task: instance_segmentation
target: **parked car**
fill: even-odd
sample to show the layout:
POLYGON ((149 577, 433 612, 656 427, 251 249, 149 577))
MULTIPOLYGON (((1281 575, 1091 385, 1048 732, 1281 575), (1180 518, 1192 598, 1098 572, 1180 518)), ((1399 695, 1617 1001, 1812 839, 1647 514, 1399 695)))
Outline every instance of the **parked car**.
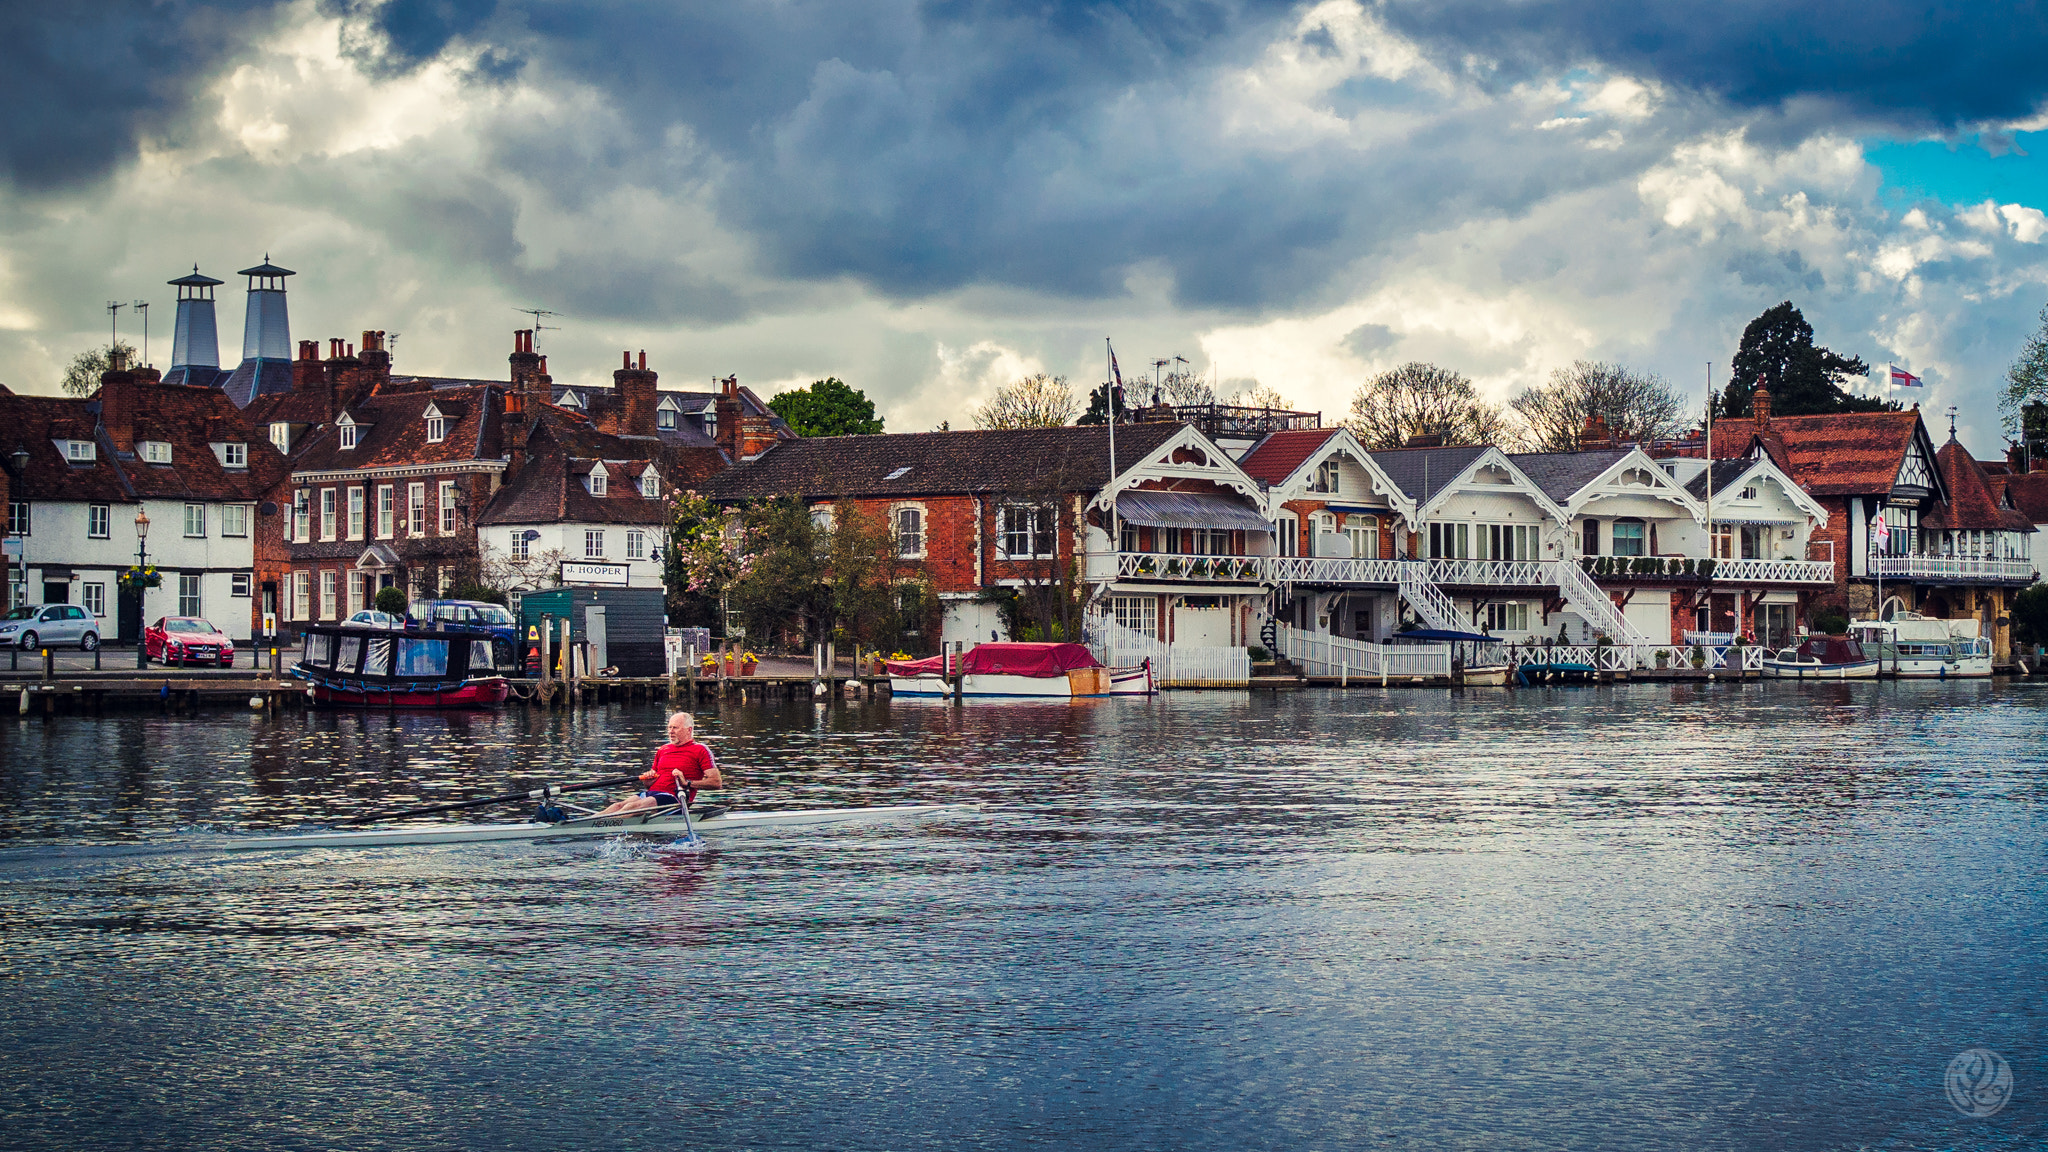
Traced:
POLYGON ((66 604, 20 606, 0 618, 0 645, 15 644, 23 649, 74 644, 87 652, 96 649, 100 643, 99 621, 82 607, 66 604))
POLYGON ((206 619, 195 617, 165 617, 146 627, 143 640, 146 657, 169 664, 212 663, 225 667, 233 665, 235 653, 233 640, 206 619))
POLYGON ((348 617, 342 624, 353 626, 401 630, 408 626, 407 622, 402 616, 375 610, 361 610, 348 617))
POLYGON ((493 635, 495 654, 499 667, 508 667, 516 654, 520 637, 518 621, 506 607, 488 602, 456 600, 421 601, 413 607, 421 628, 452 627, 488 632, 493 635))

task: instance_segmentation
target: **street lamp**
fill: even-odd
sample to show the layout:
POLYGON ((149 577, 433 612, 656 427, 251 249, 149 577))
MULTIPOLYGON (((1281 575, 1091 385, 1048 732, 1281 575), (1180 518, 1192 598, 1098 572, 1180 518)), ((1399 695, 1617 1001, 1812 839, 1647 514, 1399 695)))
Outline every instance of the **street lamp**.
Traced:
POLYGON ((142 633, 146 626, 143 609, 146 590, 141 582, 146 561, 146 542, 150 521, 145 510, 139 509, 134 522, 138 541, 137 580, 133 593, 137 601, 138 634, 137 639, 137 668, 146 670, 146 644, 142 633))

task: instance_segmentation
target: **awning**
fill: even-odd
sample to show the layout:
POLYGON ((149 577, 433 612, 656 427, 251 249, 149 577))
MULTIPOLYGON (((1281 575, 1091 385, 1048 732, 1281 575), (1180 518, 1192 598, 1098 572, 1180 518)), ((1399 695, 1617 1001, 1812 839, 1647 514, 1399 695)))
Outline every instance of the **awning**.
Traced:
POLYGON ((1116 505, 1117 515, 1123 521, 1147 526, 1221 529, 1273 533, 1273 526, 1256 510, 1229 497, 1210 494, 1143 491, 1119 493, 1116 505))

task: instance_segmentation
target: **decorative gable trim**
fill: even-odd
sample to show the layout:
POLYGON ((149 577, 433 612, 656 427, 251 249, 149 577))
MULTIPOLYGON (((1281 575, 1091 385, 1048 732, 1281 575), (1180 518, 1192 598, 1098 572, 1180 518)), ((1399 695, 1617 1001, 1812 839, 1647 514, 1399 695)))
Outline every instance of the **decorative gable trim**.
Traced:
POLYGON ((1598 476, 1567 497, 1562 508, 1573 519, 1583 514, 1592 503, 1602 498, 1645 497, 1667 501, 1684 509, 1699 523, 1705 523, 1705 507, 1656 462, 1639 448, 1633 448, 1598 476))
POLYGON ((1268 500, 1277 512, 1283 500, 1328 495, 1311 491, 1321 465, 1333 459, 1347 458, 1366 471, 1374 494, 1386 500, 1391 510, 1413 521, 1416 504, 1369 454, 1351 430, 1340 426, 1322 445, 1310 453, 1281 483, 1273 485, 1268 492, 1268 500))
POLYGON ((1135 489, 1144 483, 1189 479, 1207 480, 1246 495, 1262 515, 1266 513, 1267 499, 1258 482, 1240 468, 1227 452, 1192 426, 1183 426, 1178 432, 1100 489, 1083 509, 1109 509, 1119 492, 1135 489))
POLYGON ((1418 505, 1411 522, 1421 524, 1436 515, 1450 499, 1459 494, 1474 491, 1496 492, 1506 489, 1526 496, 1559 525, 1568 524, 1570 517, 1542 489, 1521 472, 1500 448, 1489 446, 1432 496, 1418 505), (1491 473, 1497 478, 1489 480, 1480 479, 1481 473, 1491 473))

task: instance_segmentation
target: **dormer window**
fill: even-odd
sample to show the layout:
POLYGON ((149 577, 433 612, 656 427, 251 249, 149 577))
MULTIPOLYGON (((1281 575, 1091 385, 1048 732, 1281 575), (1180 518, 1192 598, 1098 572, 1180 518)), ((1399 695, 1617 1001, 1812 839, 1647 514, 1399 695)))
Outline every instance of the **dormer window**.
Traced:
POLYGON ((603 497, 607 496, 608 474, 601 464, 594 466, 588 477, 587 487, 590 494, 595 497, 603 497))
POLYGON ((425 414, 426 443, 442 443, 446 438, 447 422, 445 417, 436 406, 430 405, 425 414))
POLYGON ((577 395, 572 389, 564 392, 558 403, 561 407, 573 409, 582 407, 577 395))
POLYGON ((146 464, 167 465, 172 462, 172 446, 167 442, 155 440, 145 440, 140 443, 141 457, 146 464))
POLYGON ((673 399, 665 397, 658 403, 656 416, 657 428, 663 430, 674 430, 677 425, 677 409, 673 399))
POLYGON ((96 446, 93 441, 85 440, 69 440, 64 442, 66 459, 72 463, 93 463, 96 459, 96 446))
POLYGON ((272 422, 269 426, 269 439, 281 452, 289 454, 290 448, 290 430, 288 422, 272 422))
POLYGON ((642 497, 649 499, 657 499, 660 495, 660 482, 657 474, 651 467, 642 474, 639 483, 639 490, 642 497))
POLYGON ((358 426, 345 414, 339 418, 337 425, 340 450, 353 450, 358 444, 358 426))
POLYGON ((214 446, 223 467, 231 469, 242 469, 247 467, 247 444, 243 442, 222 442, 214 446))

